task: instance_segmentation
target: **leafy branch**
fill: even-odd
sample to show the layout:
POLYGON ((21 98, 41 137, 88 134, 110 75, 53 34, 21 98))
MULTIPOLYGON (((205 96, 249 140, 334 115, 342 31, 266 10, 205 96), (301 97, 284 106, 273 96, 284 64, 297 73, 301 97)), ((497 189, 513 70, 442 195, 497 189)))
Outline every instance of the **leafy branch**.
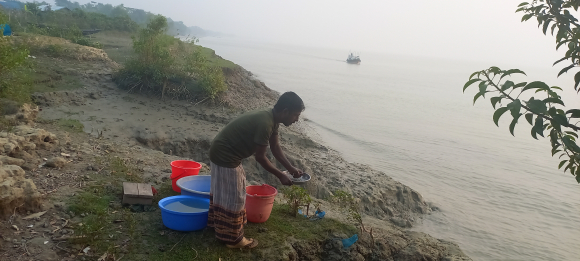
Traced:
POLYGON ((294 186, 287 187, 282 190, 284 197, 287 201, 287 203, 291 209, 292 213, 295 217, 298 215, 298 209, 303 206, 306 207, 306 215, 308 216, 309 207, 312 201, 311 197, 306 190, 302 187, 293 185, 294 186))
POLYGON ((479 82, 479 90, 475 95, 473 100, 474 104, 480 97, 492 94, 496 96, 490 98, 492 106, 495 110, 493 117, 494 122, 498 127, 500 119, 508 110, 513 118, 509 126, 510 133, 514 136, 514 129, 522 115, 531 126, 531 136, 538 140, 538 136, 545 137, 544 132, 548 129, 552 148, 552 156, 560 153, 559 158, 567 156, 568 160, 562 160, 558 167, 560 168, 568 163, 563 171, 569 171, 580 182, 580 148, 576 143, 580 129, 576 124, 570 123, 574 119, 580 118, 580 110, 576 109, 565 111, 560 108, 566 106, 557 92, 563 90, 556 86, 551 87, 540 81, 515 83, 504 78, 513 74, 526 74, 519 69, 503 70, 497 67, 492 67, 488 69, 476 72, 471 75, 469 80, 463 87, 464 91, 475 83, 479 82), (526 100, 519 98, 523 93, 532 91, 536 94, 545 93, 547 97, 543 99, 538 99, 533 96, 526 100), (516 92, 518 96, 512 95, 516 92))
MULTIPOLYGON (((489 98, 494 109, 493 120, 495 124, 499 126, 499 120, 508 110, 512 117, 509 130, 512 135, 519 120, 523 115, 531 127, 531 136, 538 140, 538 136, 545 137, 543 132, 548 131, 552 150, 552 156, 559 155, 560 161, 558 168, 564 167, 564 172, 569 172, 575 177, 577 182, 580 183, 580 148, 576 142, 580 128, 577 120, 580 116, 580 109, 569 109, 565 111, 565 105, 558 93, 563 90, 559 87, 549 85, 540 81, 515 83, 505 78, 511 75, 520 74, 527 75, 519 69, 503 70, 495 66, 484 70, 473 73, 463 88, 464 93, 469 86, 479 82, 479 91, 475 94, 473 102, 486 95, 496 95, 489 98), (532 93, 527 100, 520 98, 522 94, 532 93), (533 95, 546 94, 546 98, 539 99, 533 95)), ((552 36, 556 37, 556 50, 565 45, 568 49, 563 58, 556 61, 553 65, 567 60, 571 63, 559 71, 558 77, 563 74, 580 65, 580 24, 570 11, 578 11, 580 4, 580 0, 536 0, 521 3, 516 11, 524 13, 522 21, 527 21, 535 17, 542 28, 542 32, 546 35, 549 29, 552 36)), ((574 90, 580 93, 580 71, 574 75, 574 90)))
POLYGON ((365 228, 360 211, 360 208, 357 199, 353 197, 353 195, 345 191, 337 190, 333 194, 329 201, 338 205, 340 209, 347 212, 347 217, 350 221, 355 223, 359 225, 362 232, 367 232, 370 236, 374 246, 374 237, 372 228, 369 229, 365 228))

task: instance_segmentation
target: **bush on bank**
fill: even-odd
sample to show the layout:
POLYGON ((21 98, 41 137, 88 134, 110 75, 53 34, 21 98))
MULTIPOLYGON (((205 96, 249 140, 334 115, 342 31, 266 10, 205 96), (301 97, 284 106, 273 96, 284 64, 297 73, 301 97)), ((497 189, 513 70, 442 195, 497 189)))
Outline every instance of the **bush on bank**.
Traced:
POLYGON ((211 65, 195 44, 195 40, 189 40, 183 41, 166 34, 168 28, 167 19, 162 16, 157 16, 144 28, 139 30, 133 38, 133 48, 136 56, 127 62, 124 68, 115 75, 114 79, 120 87, 131 92, 141 92, 159 95, 163 98, 168 95, 173 98, 188 99, 195 97, 204 96, 212 99, 227 89, 224 76, 221 68, 211 65))

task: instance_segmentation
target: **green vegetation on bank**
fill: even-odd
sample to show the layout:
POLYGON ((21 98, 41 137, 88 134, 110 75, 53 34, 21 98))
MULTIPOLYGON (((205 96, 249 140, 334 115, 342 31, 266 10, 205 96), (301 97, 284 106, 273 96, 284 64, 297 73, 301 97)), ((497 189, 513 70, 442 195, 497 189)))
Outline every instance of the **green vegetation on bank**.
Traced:
MULTIPOLYGON (((475 72, 469 77, 469 81, 463 86, 463 91, 473 84, 478 83, 478 90, 473 99, 474 104, 480 97, 493 95, 490 100, 495 112, 492 119, 499 127, 499 120, 502 115, 509 111, 512 119, 508 129, 513 136, 515 127, 523 116, 531 126, 531 136, 536 139, 546 136, 550 138, 552 156, 558 155, 561 160, 557 168, 564 168, 564 172, 570 172, 580 184, 580 148, 576 141, 579 136, 580 128, 578 124, 580 117, 580 109, 566 107, 559 93, 563 90, 556 86, 550 86, 542 81, 516 82, 509 80, 509 76, 518 74, 526 75, 523 71, 516 69, 504 70, 494 66, 487 69, 475 72), (519 97, 524 97, 530 97, 525 100, 519 97)), ((572 13, 577 13, 580 6, 580 0, 555 0, 551 1, 536 1, 520 3, 516 12, 524 13, 521 22, 536 18, 544 34, 550 34, 556 37, 556 49, 567 48, 565 55, 553 64, 555 65, 565 61, 566 65, 559 73, 558 77, 578 67, 580 63, 580 25, 572 13)), ((580 71, 574 75, 574 90, 580 93, 580 71)))
MULTIPOLYGON (((96 13, 114 18, 119 17, 128 18, 137 24, 144 27, 157 15, 150 12, 145 11, 141 9, 126 7, 122 4, 115 6, 108 4, 93 2, 85 4, 80 4, 77 2, 73 2, 66 0, 55 0, 56 6, 65 7, 71 10, 80 10, 87 13, 96 13)), ((168 27, 168 33, 171 35, 182 35, 180 36, 195 35, 200 37, 208 33, 204 30, 198 27, 193 26, 189 27, 180 21, 174 21, 167 17, 168 27)))
POLYGON ((288 205, 275 203, 271 215, 267 222, 259 224, 249 223, 243 228, 248 237, 256 238, 260 244, 258 248, 250 250, 229 249, 215 238, 213 230, 209 228, 200 231, 188 232, 171 231, 163 225, 160 211, 157 204, 160 199, 178 194, 172 190, 170 179, 156 188, 159 194, 155 196, 152 208, 125 207, 121 206, 122 181, 143 182, 141 176, 142 172, 129 160, 111 155, 100 158, 97 162, 99 169, 103 168, 99 174, 87 173, 85 180, 88 185, 78 196, 70 199, 70 210, 77 216, 82 216, 81 222, 69 224, 76 232, 74 243, 91 246, 91 250, 99 256, 106 252, 116 257, 131 260, 219 260, 278 260, 283 253, 290 251, 292 239, 316 244, 326 239, 333 233, 343 233, 349 235, 357 233, 357 229, 351 225, 327 218, 311 221, 301 216, 295 218, 288 205))
POLYGON ((114 79, 121 88, 132 91, 156 94, 163 98, 167 95, 174 98, 187 99, 203 96, 214 98, 227 89, 224 76, 221 67, 211 65, 208 59, 201 53, 201 49, 196 46, 194 40, 184 41, 167 35, 167 19, 162 16, 156 16, 145 28, 141 29, 133 38, 133 49, 136 55, 127 61, 124 67, 115 75, 114 79))
MULTIPOLYGON (((27 65, 26 59, 30 53, 25 46, 18 44, 13 44, 8 37, 1 37, 3 30, 0 28, 0 99, 8 99, 22 103, 30 101, 30 83, 27 78, 23 75, 23 70, 27 65)), ((8 17, 0 11, 0 24, 4 24, 8 21, 8 17)), ((0 110, 4 107, 0 106, 0 110)), ((0 111, 1 116, 3 111, 0 111)))
POLYGON ((83 30, 89 29, 112 30, 122 31, 128 33, 135 32, 140 26, 130 19, 127 15, 121 16, 110 17, 103 14, 87 12, 79 9, 72 10, 64 9, 56 11, 47 10, 47 11, 40 10, 39 3, 26 3, 26 9, 4 11, 9 13, 10 20, 9 22, 14 32, 23 33, 21 32, 50 36, 63 38, 77 44, 99 48, 102 48, 102 45, 88 37, 83 35, 83 30))

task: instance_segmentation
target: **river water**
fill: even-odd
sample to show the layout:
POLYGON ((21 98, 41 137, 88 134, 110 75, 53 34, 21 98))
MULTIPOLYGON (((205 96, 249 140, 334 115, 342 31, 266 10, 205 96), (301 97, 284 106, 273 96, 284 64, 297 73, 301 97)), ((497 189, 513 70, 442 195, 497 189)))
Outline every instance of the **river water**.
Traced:
MULTIPOLYGON (((362 62, 359 66, 344 63, 349 50, 338 50, 253 42, 230 38, 201 38, 200 44, 214 49, 217 54, 242 66, 253 73, 271 88, 279 92, 294 91, 302 97, 307 108, 303 115, 308 119, 316 137, 326 144, 342 153, 347 160, 367 164, 420 192, 426 201, 433 202, 442 209, 424 218, 412 229, 458 243, 463 251, 475 260, 580 260, 580 187, 571 175, 557 169, 559 159, 551 157, 549 141, 545 139, 535 140, 529 135, 530 127, 524 119, 516 128, 515 138, 509 134, 507 115, 497 128, 492 120, 493 110, 488 100, 482 100, 473 106, 472 101, 475 88, 463 95, 462 87, 471 73, 496 64, 401 56, 366 52, 361 55, 362 62)), ((572 74, 555 79, 557 71, 548 64, 544 67, 514 66, 527 72, 531 80, 543 80, 566 89, 564 99, 568 106, 578 108, 580 101, 570 86, 572 74)))

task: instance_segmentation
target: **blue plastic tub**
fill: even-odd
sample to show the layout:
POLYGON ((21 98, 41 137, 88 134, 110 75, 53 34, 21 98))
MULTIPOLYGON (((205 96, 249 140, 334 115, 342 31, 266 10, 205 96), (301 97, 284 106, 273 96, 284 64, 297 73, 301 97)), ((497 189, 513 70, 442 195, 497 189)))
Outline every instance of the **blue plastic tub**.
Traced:
POLYGON ((211 184, 211 176, 201 176, 189 176, 181 178, 177 181, 177 185, 181 190, 181 195, 188 195, 200 197, 209 199, 210 190, 211 184))
POLYGON ((165 198, 160 200, 158 204, 161 210, 163 224, 170 229, 181 231, 192 231, 204 229, 207 225, 209 206, 209 199, 192 196, 179 195, 165 198))

